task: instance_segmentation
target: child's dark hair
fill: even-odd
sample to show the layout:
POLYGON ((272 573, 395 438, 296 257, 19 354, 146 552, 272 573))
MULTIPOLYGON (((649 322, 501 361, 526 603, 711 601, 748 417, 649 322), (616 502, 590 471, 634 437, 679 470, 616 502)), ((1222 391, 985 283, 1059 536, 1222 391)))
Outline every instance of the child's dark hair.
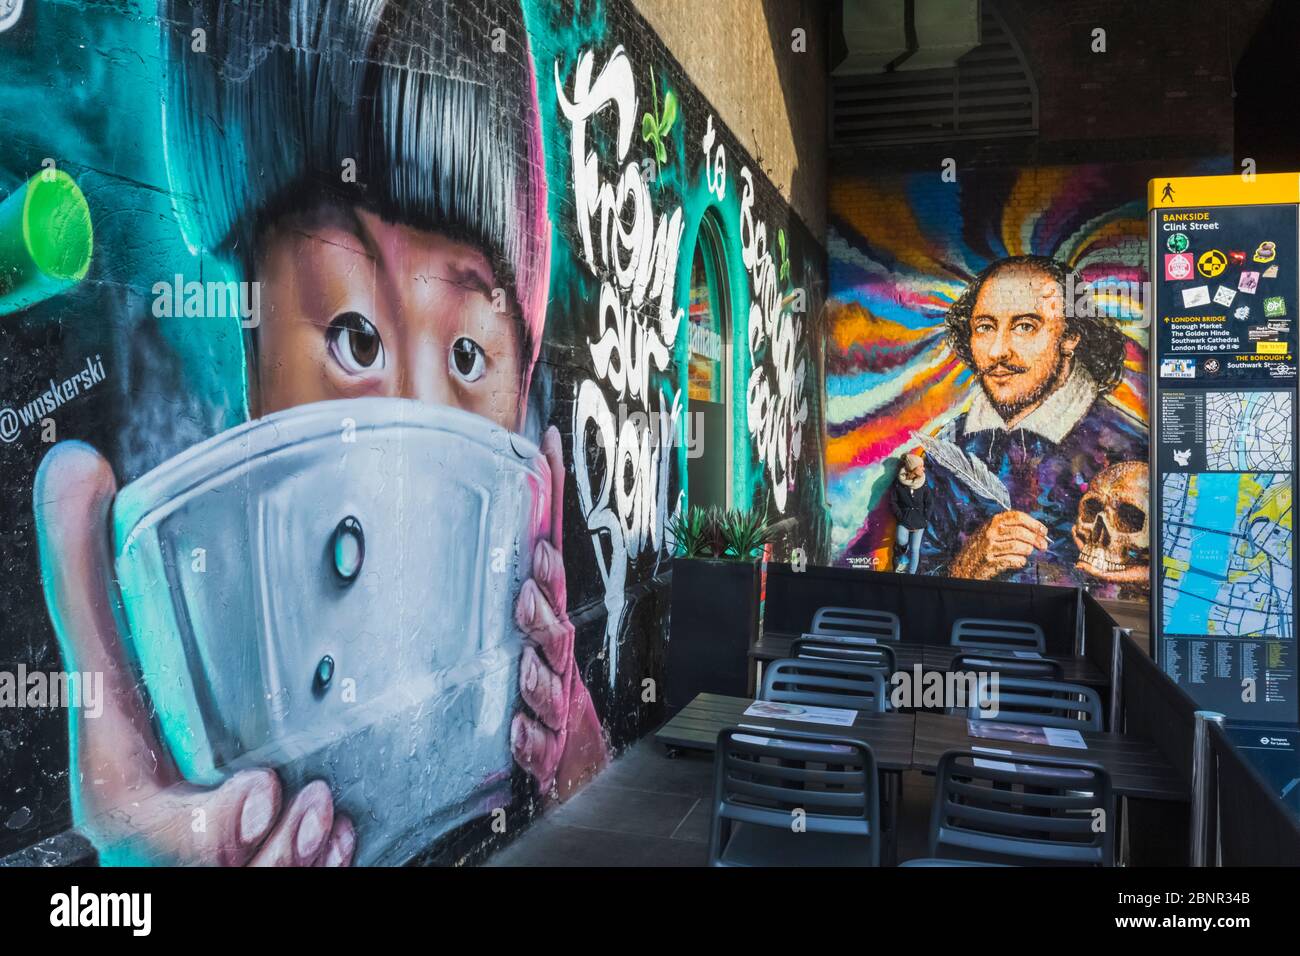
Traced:
POLYGON ((520 0, 481 0, 452 9, 446 0, 163 0, 167 79, 164 117, 168 172, 183 232, 189 245, 225 256, 252 277, 258 237, 268 224, 285 214, 330 201, 364 206, 388 221, 440 233, 482 248, 520 316, 526 368, 535 358, 545 312, 550 240, 536 83, 520 0))

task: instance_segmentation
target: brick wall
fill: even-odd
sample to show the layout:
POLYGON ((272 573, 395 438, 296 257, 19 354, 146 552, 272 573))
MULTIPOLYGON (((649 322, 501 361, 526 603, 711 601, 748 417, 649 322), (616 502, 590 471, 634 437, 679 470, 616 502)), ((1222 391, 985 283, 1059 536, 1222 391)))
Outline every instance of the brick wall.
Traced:
POLYGON ((1270 0, 1245 0, 1230 4, 1172 2, 1165 0, 1136 4, 1118 0, 1045 0, 992 0, 1025 56, 1039 93, 1039 132, 1037 136, 872 150, 831 151, 835 169, 851 173, 867 164, 875 168, 899 170, 935 168, 943 157, 954 157, 963 165, 1043 165, 1091 162, 1122 163, 1154 159, 1190 159, 1229 156, 1233 153, 1234 70, 1270 7, 1270 0), (1093 29, 1104 29, 1106 52, 1093 52, 1093 29))
POLYGON ((669 50, 706 93, 725 122, 812 231, 819 238, 824 232, 826 199, 825 186, 827 47, 827 5, 819 0, 719 0, 705 4, 684 3, 680 0, 636 0, 636 5, 669 50))

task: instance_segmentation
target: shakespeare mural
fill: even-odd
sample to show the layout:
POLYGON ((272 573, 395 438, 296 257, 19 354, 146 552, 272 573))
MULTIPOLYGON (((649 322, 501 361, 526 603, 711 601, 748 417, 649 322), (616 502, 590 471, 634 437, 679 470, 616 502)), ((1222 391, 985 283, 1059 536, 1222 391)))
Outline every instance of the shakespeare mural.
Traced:
POLYGON ((629 4, 326 0, 165 0, 139 13, 30 3, 0 35, 0 340, 0 454, 15 482, 2 501, 10 528, 0 560, 16 584, 0 630, 0 660, 68 675, 72 690, 94 692, 94 707, 43 705, 6 726, 14 760, 0 789, 1 855, 73 827, 104 864, 334 866, 475 860, 550 805, 568 798, 657 720, 667 626, 665 521, 685 500, 690 269, 702 217, 718 223, 734 323, 734 502, 789 517, 781 544, 825 555, 819 370, 807 343, 821 339, 818 247, 629 4), (65 97, 66 50, 90 50, 89 86, 65 97), (39 119, 23 106, 37 89, 52 107, 39 119), (149 51, 127 62, 98 56, 103 49, 149 51))
POLYGON ((828 494, 832 509, 834 549, 844 564, 886 567, 895 532, 887 495, 902 455, 921 454, 933 489, 934 507, 920 547, 919 572, 967 578, 1088 586, 1100 595, 1141 595, 1148 579, 1146 372, 1147 333, 1142 310, 1146 273, 1140 170, 1127 176, 1086 168, 969 173, 950 184, 936 174, 879 181, 840 180, 832 188, 831 295, 827 350, 828 494))

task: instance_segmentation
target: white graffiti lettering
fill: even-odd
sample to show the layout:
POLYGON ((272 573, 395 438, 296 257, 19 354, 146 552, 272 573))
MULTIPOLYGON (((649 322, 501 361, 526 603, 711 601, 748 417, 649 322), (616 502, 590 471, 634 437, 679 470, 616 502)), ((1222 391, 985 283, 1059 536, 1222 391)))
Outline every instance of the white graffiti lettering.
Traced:
POLYGON ((702 146, 705 156, 705 179, 708 190, 721 202, 726 197, 726 154, 724 146, 720 143, 714 151, 713 146, 716 135, 713 125, 713 119, 711 114, 707 117, 706 131, 702 141, 702 146))
POLYGON ((618 635, 624 617, 627 572, 631 562, 644 553, 661 550, 675 442, 682 422, 680 395, 657 389, 656 407, 652 407, 651 372, 667 370, 684 311, 674 307, 674 283, 683 230, 681 205, 655 219, 648 183, 637 162, 628 158, 637 105, 632 67, 620 45, 595 77, 595 57, 590 49, 579 55, 570 97, 566 95, 558 61, 555 67, 557 98, 561 112, 570 124, 575 217, 586 267, 601 280, 595 338, 587 340, 596 378, 582 381, 577 388, 573 421, 575 474, 580 506, 585 518, 605 590, 607 659, 611 686, 617 674, 618 635), (602 179, 598 155, 588 150, 589 124, 609 105, 616 123, 617 178, 602 179), (613 402, 644 414, 614 416, 613 402))
MULTIPOLYGON (((739 172, 744 185, 741 197, 740 228, 743 263, 750 276, 752 297, 748 329, 749 351, 753 369, 748 383, 747 424, 759 459, 765 467, 777 509, 784 514, 793 482, 794 466, 801 454, 802 430, 810 412, 804 386, 807 371, 804 358, 798 354, 803 328, 803 319, 794 313, 782 291, 777 266, 769 250, 766 224, 753 217, 754 191, 752 175, 747 166, 739 172)), ((791 295, 790 300, 803 300, 803 295, 791 295)))

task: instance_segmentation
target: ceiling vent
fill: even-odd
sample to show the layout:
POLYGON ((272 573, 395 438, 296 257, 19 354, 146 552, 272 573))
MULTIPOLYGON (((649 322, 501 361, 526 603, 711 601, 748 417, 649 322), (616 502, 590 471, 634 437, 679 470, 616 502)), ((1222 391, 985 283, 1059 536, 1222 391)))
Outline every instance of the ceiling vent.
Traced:
POLYGON ((1037 89, 1023 53, 990 0, 850 0, 844 0, 843 29, 848 55, 834 68, 832 80, 832 145, 837 146, 879 146, 1027 135, 1037 132, 1037 89))

